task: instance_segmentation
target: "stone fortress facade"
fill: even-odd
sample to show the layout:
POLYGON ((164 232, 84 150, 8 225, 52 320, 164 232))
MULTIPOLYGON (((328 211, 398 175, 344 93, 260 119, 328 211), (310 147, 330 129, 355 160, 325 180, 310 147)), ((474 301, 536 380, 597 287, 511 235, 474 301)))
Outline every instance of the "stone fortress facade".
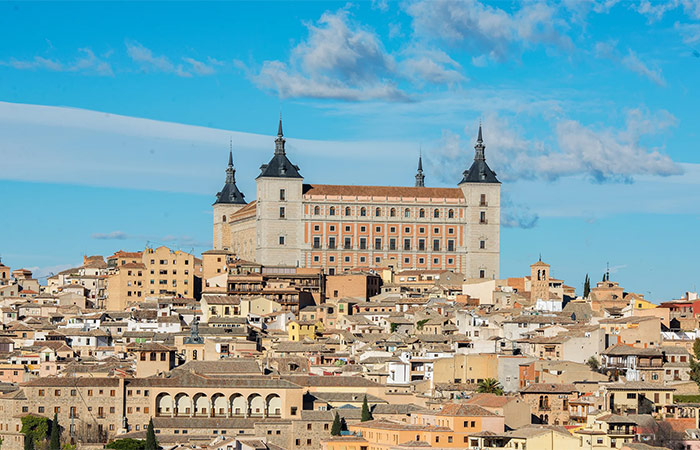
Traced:
POLYGON ((248 203, 236 185, 234 168, 231 153, 226 171, 226 181, 213 206, 213 249, 233 251, 240 259, 255 261, 263 265, 322 268, 330 275, 350 268, 392 267, 396 270, 452 270, 463 273, 469 278, 496 279, 499 275, 500 231, 500 183, 486 162, 481 126, 478 135, 473 163, 455 188, 426 187, 420 157, 414 187, 305 184, 299 168, 288 159, 280 119, 274 154, 270 162, 261 166, 261 172, 256 179, 257 199, 248 203))

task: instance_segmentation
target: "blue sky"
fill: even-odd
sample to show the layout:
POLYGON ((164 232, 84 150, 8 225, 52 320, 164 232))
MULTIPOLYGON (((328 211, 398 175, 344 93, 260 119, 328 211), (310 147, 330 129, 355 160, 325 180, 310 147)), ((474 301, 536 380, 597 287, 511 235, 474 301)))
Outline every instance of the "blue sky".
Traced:
POLYGON ((4 199, 0 220, 0 255, 10 267, 32 267, 42 276, 80 263, 83 254, 109 254, 119 249, 140 250, 148 243, 163 244, 199 253, 211 245, 211 202, 222 183, 230 138, 233 143, 239 186, 251 201, 259 165, 270 159, 278 114, 282 111, 290 155, 308 182, 367 184, 412 184, 419 147, 423 152, 428 186, 454 186, 471 158, 477 125, 482 120, 488 161, 504 183, 501 276, 521 276, 540 253, 553 267, 553 274, 579 289, 587 272, 597 281, 609 261, 614 281, 655 301, 678 297, 697 284, 700 160, 697 150, 700 59, 700 4, 697 0, 517 2, 412 0, 400 2, 105 3, 0 3, 0 196, 4 199))

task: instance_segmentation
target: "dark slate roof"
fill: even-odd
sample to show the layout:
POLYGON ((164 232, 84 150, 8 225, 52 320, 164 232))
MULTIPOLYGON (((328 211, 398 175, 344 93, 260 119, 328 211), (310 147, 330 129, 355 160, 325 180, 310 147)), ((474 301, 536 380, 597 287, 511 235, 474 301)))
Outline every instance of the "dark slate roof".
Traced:
POLYGON ((235 183, 235 170, 233 166, 232 153, 230 151, 228 165, 226 172, 226 177, 225 184, 221 191, 217 194, 215 204, 241 204, 245 205, 244 194, 240 192, 235 183))
POLYGON ((485 146, 483 143, 481 127, 480 125, 477 142, 475 146, 475 157, 472 166, 467 170, 463 172, 463 180, 458 184, 467 183, 501 183, 496 177, 496 173, 492 171, 485 160, 485 146))
POLYGON ((281 119, 280 118, 277 137, 275 140, 275 151, 273 157, 268 164, 265 164, 260 167, 262 173, 257 177, 298 178, 303 178, 299 172, 299 167, 291 163, 291 162, 287 157, 285 151, 285 140, 283 136, 281 119))

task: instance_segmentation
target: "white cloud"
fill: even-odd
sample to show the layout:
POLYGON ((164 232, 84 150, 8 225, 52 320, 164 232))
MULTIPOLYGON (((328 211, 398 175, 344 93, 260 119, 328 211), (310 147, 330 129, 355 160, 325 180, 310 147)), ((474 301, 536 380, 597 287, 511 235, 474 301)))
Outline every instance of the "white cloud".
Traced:
MULTIPOLYGON (((564 119, 556 120, 554 124, 554 142, 527 140, 519 129, 508 120, 495 114, 487 115, 483 122, 484 136, 487 147, 487 159, 501 180, 509 182, 522 179, 556 180, 563 177, 584 176, 597 183, 614 182, 632 182, 635 177, 643 175, 664 176, 679 175, 683 173, 682 167, 656 148, 647 148, 639 143, 644 136, 657 133, 675 125, 677 120, 665 110, 654 114, 642 109, 628 110, 625 128, 618 130, 610 128, 596 128, 584 125, 577 121, 564 119)), ((445 131, 438 147, 429 153, 433 167, 441 168, 437 175, 444 181, 457 179, 458 172, 469 165, 473 154, 470 144, 463 144, 461 136, 445 131)), ((477 125, 472 123, 465 130, 467 135, 473 136, 477 125)))
MULTIPOLYGON (((451 85, 467 79, 460 73, 461 66, 443 51, 422 46, 411 46, 395 55, 387 52, 379 36, 373 31, 353 21, 345 8, 335 12, 325 12, 316 24, 307 24, 309 36, 293 48, 288 62, 276 60, 264 62, 259 70, 254 71, 242 63, 238 63, 258 86, 275 91, 282 98, 301 97, 363 101, 375 99, 401 102, 410 100, 409 95, 398 85, 404 81, 420 85, 426 83, 451 85)), ((401 31, 391 31, 390 35, 401 31)))
POLYGON ((700 19, 700 1, 696 0, 668 0, 664 1, 646 0, 640 0, 635 8, 639 13, 648 17, 650 21, 654 21, 662 19, 665 14, 678 8, 681 7, 686 15, 693 19, 700 19))
POLYGON ((406 73, 419 83, 422 80, 437 84, 454 84, 468 80, 461 72, 461 65, 443 51, 416 47, 412 47, 406 52, 409 56, 401 62, 402 72, 406 73))
POLYGON ((28 60, 21 60, 12 58, 7 61, 0 61, 0 65, 11 67, 21 70, 47 70, 57 72, 73 72, 90 75, 95 75, 110 76, 114 75, 111 65, 103 59, 95 55, 91 49, 87 48, 78 49, 80 55, 76 59, 70 62, 62 62, 56 59, 45 58, 40 56, 36 56, 32 59, 28 60))
POLYGON ((407 4, 406 11, 412 17, 414 32, 420 37, 440 40, 455 46, 466 45, 470 50, 485 51, 492 54, 499 59, 507 59, 510 52, 521 45, 530 45, 545 44, 568 50, 574 46, 565 32, 567 24, 557 16, 557 9, 543 2, 534 2, 526 3, 517 11, 510 13, 502 9, 483 4, 477 0, 419 0, 407 4))
POLYGON ((282 97, 336 98, 346 100, 365 100, 375 98, 393 101, 405 101, 409 97, 398 88, 391 78, 396 66, 394 58, 386 52, 379 37, 372 31, 352 22, 346 10, 340 10, 334 13, 325 12, 316 24, 308 24, 309 37, 292 49, 289 62, 273 61, 266 61, 258 73, 253 74, 252 78, 259 86, 276 91, 282 97))
POLYGON ((216 71, 213 64, 210 63, 208 64, 202 61, 199 61, 193 58, 189 57, 184 57, 183 61, 187 63, 191 66, 191 71, 198 75, 213 75, 216 71))

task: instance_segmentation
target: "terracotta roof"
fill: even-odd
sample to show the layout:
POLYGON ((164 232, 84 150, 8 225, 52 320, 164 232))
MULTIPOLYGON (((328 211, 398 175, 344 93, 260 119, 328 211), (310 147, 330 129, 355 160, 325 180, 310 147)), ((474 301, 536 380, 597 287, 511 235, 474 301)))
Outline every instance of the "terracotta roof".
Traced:
POLYGON ((445 416, 471 417, 476 416, 495 416, 497 415, 479 406, 470 404, 458 404, 453 403, 444 405, 436 415, 445 416))
POLYGON ((579 392, 575 385, 571 384, 540 383, 535 383, 521 390, 521 392, 526 393, 566 393, 579 392))
POLYGON ((303 194, 308 196, 313 195, 338 196, 388 197, 405 197, 428 198, 444 198, 463 199, 464 197, 462 190, 458 188, 413 187, 379 186, 334 185, 311 185, 305 184, 303 187, 303 194))

